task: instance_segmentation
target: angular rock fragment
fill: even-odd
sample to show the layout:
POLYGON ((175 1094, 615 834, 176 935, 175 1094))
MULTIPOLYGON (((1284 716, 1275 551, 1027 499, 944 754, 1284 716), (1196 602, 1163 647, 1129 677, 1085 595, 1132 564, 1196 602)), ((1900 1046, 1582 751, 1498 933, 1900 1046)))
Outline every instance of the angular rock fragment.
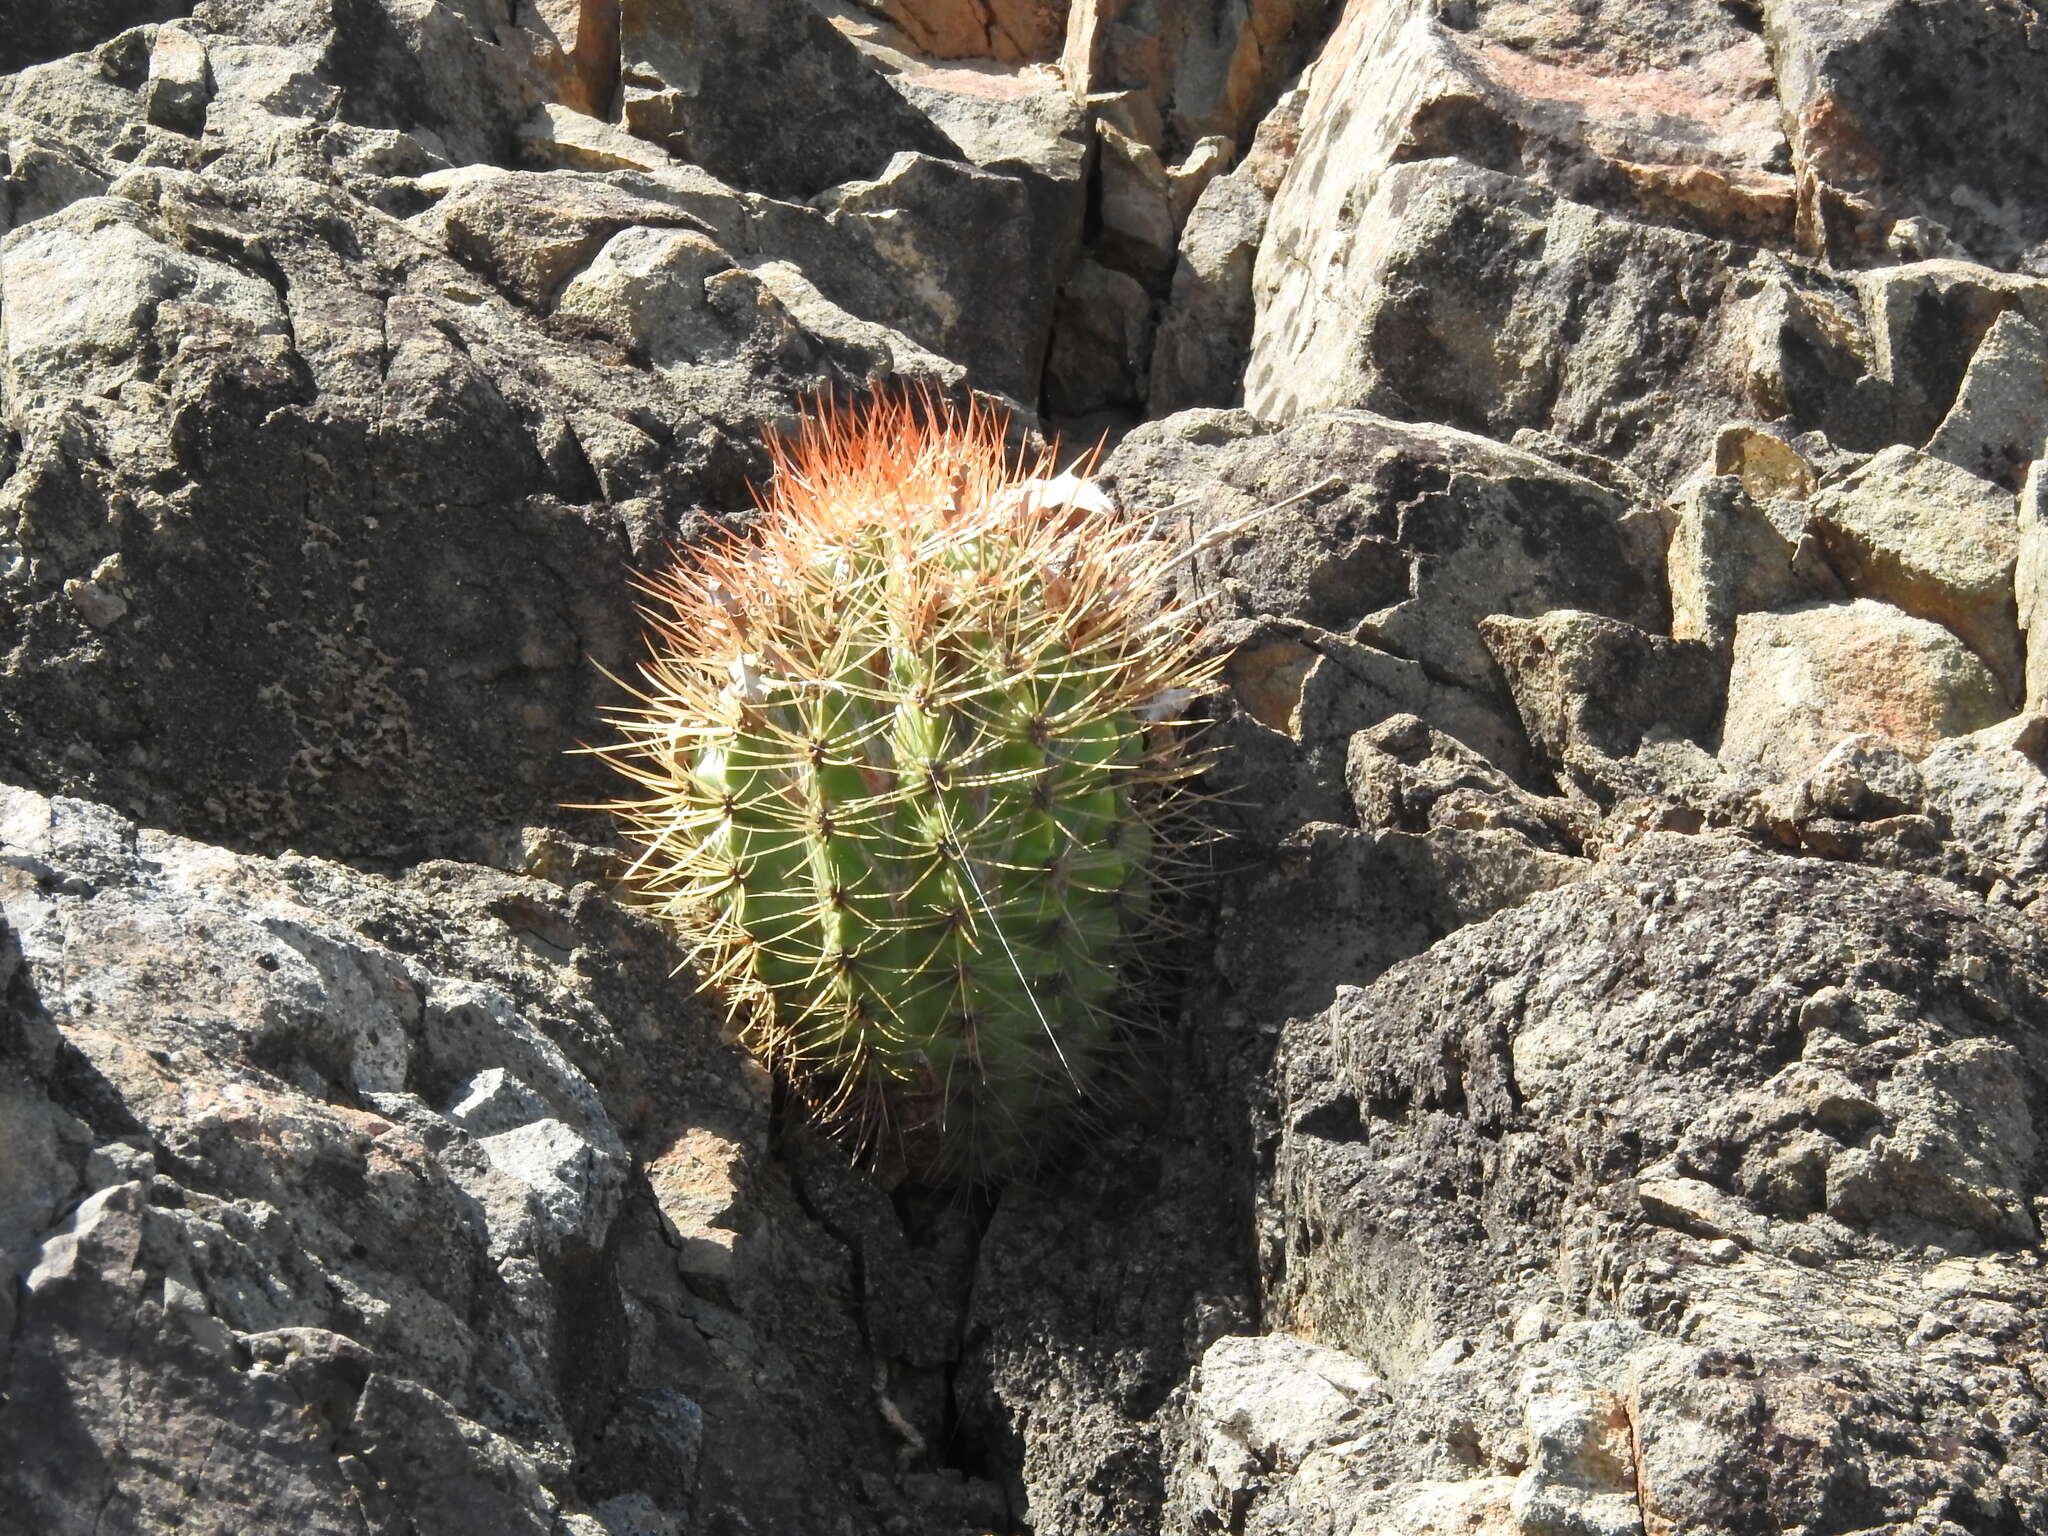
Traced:
POLYGON ((2026 639, 2026 706, 2035 712, 2048 706, 2048 454, 2031 465, 2018 499, 2017 520, 2018 535, 2015 574, 2017 617, 2026 639))
POLYGON ((1479 630, 1504 673, 1529 738, 1539 757, 1554 771, 1566 773, 1599 759, 1632 757, 1649 737, 1683 737, 1712 746, 1717 735, 1727 673, 1709 645, 1651 634, 1616 620, 1569 610, 1556 610, 1535 619, 1490 616, 1480 621, 1479 630))
POLYGON ((1817 493, 1809 505, 1811 531, 1852 594, 1879 598, 1908 613, 1943 624, 1972 648, 2014 698, 2021 692, 2024 669, 2015 607, 2011 600, 2018 535, 2016 509, 2008 493, 1973 474, 1918 450, 1900 445, 1885 451, 1838 483, 1817 493))
POLYGON ((1167 533, 1188 538, 1243 517, 1255 520, 1197 563, 1193 579, 1219 592, 1214 619, 1230 645, 1265 654, 1267 723, 1295 732, 1334 780, 1349 735, 1398 712, 1419 714, 1516 773, 1530 771, 1520 721, 1477 626, 1490 613, 1531 617, 1570 606, 1661 632, 1667 628, 1661 530, 1610 492, 1529 454, 1451 429, 1406 424, 1360 412, 1330 412, 1275 429, 1239 412, 1191 411, 1133 432, 1105 465, 1104 476, 1127 506, 1161 508, 1185 503, 1167 533))
POLYGON ((624 123, 632 132, 742 188, 799 202, 840 183, 880 176, 893 155, 905 152, 950 159, 959 153, 948 137, 893 89, 850 42, 804 0, 621 0, 622 99, 624 123))
POLYGON ((1975 258, 2007 269, 2036 256, 2048 233, 2048 155, 2043 152, 2037 108, 2048 78, 2038 16, 2018 5, 1893 4, 1867 0, 1763 0, 1762 16, 1790 129, 1799 187, 1800 236, 1805 248, 1846 265, 1868 264, 1881 255, 1896 223, 1922 217, 1942 226, 1975 258))
POLYGON ((946 159, 904 152, 893 159, 871 180, 848 180, 817 201, 848 245, 898 284, 897 313, 888 318, 907 334, 964 365, 977 386, 1022 402, 1036 401, 1055 298, 1063 232, 1038 225, 1032 193, 1023 181, 946 159))
POLYGON ((2028 466, 2048 450, 2048 333, 2016 311, 2007 311, 1996 320, 1973 358, 1949 414, 1927 444, 1927 453, 2010 490, 2017 490, 2028 466))
POLYGON ((1843 737, 1866 731, 1881 732, 1917 758, 1944 740, 1993 725, 2010 711, 2003 690, 1989 669, 1947 629, 1868 598, 1846 603, 1816 604, 1781 612, 1744 614, 1737 622, 1720 758, 1733 767, 1755 766, 1786 776, 1801 773, 1843 737))
POLYGON ((1260 126, 1254 144, 1240 164, 1205 187, 1183 225, 1171 290, 1162 312, 1152 360, 1151 404, 1156 415, 1193 407, 1233 407, 1241 404, 1256 318, 1253 275, 1271 204, 1298 142, 1302 91, 1297 89, 1284 96, 1260 126))
POLYGON ((702 228, 696 218, 670 204, 634 194, 591 175, 508 173, 479 179, 456 188, 412 222, 420 232, 520 304, 543 313, 552 308, 564 282, 587 266, 613 236, 630 228, 702 228))
POLYGON ((1733 643, 1737 619, 1744 613, 1785 608, 1804 599, 1842 595, 1839 580, 1810 547, 1803 532, 1804 514, 1797 515, 1798 528, 1789 531, 1747 492, 1740 477, 1725 475, 1695 480, 1674 506, 1675 526, 1668 552, 1673 637, 1702 641, 1725 654, 1733 643))

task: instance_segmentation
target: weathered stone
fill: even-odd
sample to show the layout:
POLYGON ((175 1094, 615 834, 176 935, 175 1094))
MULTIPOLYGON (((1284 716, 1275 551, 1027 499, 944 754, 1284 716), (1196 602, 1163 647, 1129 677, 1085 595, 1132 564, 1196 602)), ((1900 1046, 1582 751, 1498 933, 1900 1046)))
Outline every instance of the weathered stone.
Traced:
POLYGON ((2026 705, 2031 712, 2048 708, 2048 455, 2031 466, 2019 496, 2017 512, 2018 533, 2015 578, 2017 619, 2026 637, 2026 705))
POLYGON ((1034 259, 1054 275, 1065 273, 1081 240, 1093 138, 1084 108, 1049 69, 991 73, 978 70, 922 67, 893 75, 890 82, 946 133, 968 160, 983 169, 1018 178, 1032 195, 1034 259))
POLYGON ((62 6, 36 6, 9 16, 7 30, 0 37, 0 74, 9 74, 62 55, 88 50, 133 27, 190 15, 196 0, 70 0, 62 6))
MULTIPOLYGON (((513 153, 517 131, 550 91, 544 76, 534 66, 540 35, 509 27, 513 7, 493 0, 199 0, 193 22, 204 31, 250 46, 288 50, 313 78, 335 90, 330 111, 343 123, 382 130, 399 123, 407 132, 432 136, 454 162, 506 162, 513 153)), ((271 108, 298 115, 280 99, 271 108)))
POLYGON ((105 193, 111 178, 91 157, 73 149, 63 137, 35 123, 12 118, 0 119, 0 214, 0 237, 13 227, 47 216, 71 203, 105 193))
POLYGON ((623 121, 632 132, 742 188, 800 201, 841 183, 879 176, 898 152, 950 158, 959 151, 933 123, 894 91, 853 45, 804 0, 621 0, 623 121))
POLYGON ((1853 265, 1879 256, 1895 223, 1914 216, 1937 222, 1979 259, 2007 268, 2029 260, 2048 237, 2048 166, 2033 109, 2048 81, 2039 17, 2018 5, 1889 4, 1876 0, 1764 0, 1762 9, 1798 173, 1800 236, 1805 249, 1853 265))
POLYGON ((1780 609, 1807 598, 1842 595, 1839 581, 1801 538, 1795 540, 1753 499, 1736 476, 1726 475, 1692 481, 1674 508, 1675 525, 1667 554, 1672 606, 1672 635, 1676 638, 1703 641, 1724 653, 1732 646, 1738 617, 1744 613, 1780 609))
POLYGON ((1058 54, 1065 37, 1067 0, 881 0, 880 10, 921 54, 940 59, 987 58, 1011 63, 1049 60, 1058 54))
POLYGON ((620 64, 620 0, 517 0, 514 25, 529 38, 536 73, 549 84, 554 101, 571 112, 601 119, 609 116, 617 90, 620 64))
MULTIPOLYGON (((1269 1322, 1360 1358, 1387 1386, 1348 1437, 1281 1477, 1241 1480, 1236 1510, 1247 1530, 1402 1529, 1423 1497, 1494 1509, 1503 1530, 1555 1529, 1563 1507, 1577 1530, 1641 1529, 1645 1510, 1672 1528, 1748 1530, 1827 1517, 1874 1529, 1950 1492, 2022 1525, 2045 1518, 2029 1434, 2004 1406, 2031 1396, 2002 1353, 1970 1339, 1962 1298, 2035 1296, 2028 1110, 2048 1088, 2048 1047, 2034 1019, 2048 957, 2032 927, 1941 884, 1661 838, 1585 880, 1462 932, 1290 1030, 1275 1191, 1277 1237, 1263 1266, 1269 1322), (1939 1376, 1890 1344, 1929 1314, 1950 1345, 1939 1376), (1808 1474, 1844 1436, 1869 1475, 1846 1487, 1808 1474), (1933 1449, 1965 1421, 2003 1425, 1959 1460, 1933 1449), (1509 1325, 1541 1302, 1573 1319, 1532 1336, 1509 1325)), ((2011 1327, 1983 1314, 1975 1340, 2011 1327)))
POLYGON ((523 159, 541 169, 578 171, 661 170, 676 163, 666 151, 608 122, 555 103, 547 103, 520 129, 519 138, 523 159))
POLYGON ((761 418, 779 414, 827 357, 740 345, 717 367, 652 370, 591 337, 563 341, 403 225, 363 209, 339 189, 289 176, 215 183, 150 171, 129 176, 122 197, 87 201, 7 237, 5 319, 18 456, 0 497, 0 521, 25 556, 2 566, 14 659, 0 688, 6 772, 55 789, 86 788, 151 820, 252 846, 351 847, 362 858, 476 849, 490 822, 531 822, 555 802, 599 798, 600 781, 565 749, 594 733, 602 680, 588 659, 625 665, 633 622, 618 601, 635 548, 657 550, 692 504, 743 505, 761 418), (124 617, 95 631, 68 590, 118 554, 124 617), (224 583, 242 598, 225 606, 211 596, 224 583))
POLYGON ((693 231, 635 226, 616 234, 564 288, 556 313, 576 319, 632 348, 657 369, 718 367, 747 356, 762 359, 800 356, 802 345, 797 326, 755 276, 736 266, 731 257, 706 237, 693 231))
POLYGON ((1593 759, 1634 757, 1648 736, 1683 737, 1712 745, 1717 735, 1726 679, 1725 667, 1707 644, 1651 634, 1616 620, 1570 610, 1556 610, 1534 619, 1488 616, 1479 622, 1479 631, 1506 678, 1530 741, 1547 766, 1565 776, 1593 759))
POLYGON ((2016 312, 2008 310, 1995 321, 1970 364, 1953 407, 1927 446, 1928 453, 2011 490, 2017 490, 2028 466, 2048 448, 2048 333, 2016 312))
POLYGON ((2048 889, 2048 760, 2048 716, 2028 714, 1937 746, 1918 766, 1928 804, 1944 819, 1950 836, 1963 847, 2002 896, 2017 905, 2033 905, 2048 889))
POLYGON ((1819 472, 1795 444, 1774 433, 1736 423, 1724 429, 1715 443, 1714 472, 1717 476, 1735 475, 1747 495, 1758 500, 1806 501, 1819 484, 1819 472))
POLYGON ((1285 86, 1313 57, 1336 17, 1340 0, 1253 0, 1248 5, 1218 0, 1071 0, 1060 68, 1071 87, 1082 97, 1128 91, 1144 99, 1143 113, 1160 126, 1139 137, 1166 158, 1178 160, 1201 139, 1216 135, 1242 145, 1285 86))
POLYGON ((412 222, 421 233, 517 303, 542 312, 551 309, 564 282, 584 268, 613 237, 628 228, 697 227, 697 221, 669 204, 634 195, 594 176, 509 173, 460 185, 412 222))
POLYGON ((873 181, 849 181, 818 201, 846 242, 899 284, 898 312, 888 318, 898 329, 965 366, 975 386, 1022 402, 1035 401, 1057 292, 1055 263, 1072 230, 1038 224, 1031 191, 1021 180, 944 159, 905 153, 890 161, 873 181), (1006 238, 991 242, 990 231, 1005 231, 1006 238))
POLYGON ((145 117, 156 126, 195 136, 203 131, 211 86, 205 42, 190 30, 180 26, 159 27, 151 46, 149 77, 141 93, 145 117))
POLYGON ((1810 525, 1829 561, 1853 594, 1880 598, 1909 613, 1943 624, 1968 644, 2016 699, 2023 686, 2024 664, 2012 593, 2017 545, 2017 513, 2009 493, 1967 471, 1907 446, 1889 449, 1810 501, 1810 525))
POLYGON ((1183 224, 1171 291, 1162 313, 1152 360, 1151 406, 1158 416, 1193 407, 1233 407, 1241 405, 1256 316, 1252 277, 1270 206, 1297 144, 1302 92, 1298 89, 1285 95, 1261 124, 1252 149, 1234 169, 1208 183, 1183 224))
MULTIPOLYGON (((876 1411, 876 1375, 951 1356, 958 1325, 936 1324, 935 1298, 966 1294, 963 1248, 912 1249, 883 1194, 865 1191, 896 1237, 816 1220, 768 1165, 769 1084, 673 981, 674 954, 587 883, 570 889, 482 868, 432 863, 397 881, 306 858, 253 859, 137 827, 97 806, 0 788, 0 883, 8 1028, 0 1033, 0 1262, 9 1330, 0 1351, 0 1508, 43 1536, 83 1536, 116 1508, 131 1526, 361 1532, 365 1509, 393 1528, 599 1536, 630 1510, 640 1531, 779 1529, 986 1529, 987 1483, 930 1491, 897 1474, 897 1439, 876 1411), (916 1315, 926 1334, 867 1343, 871 1320, 916 1315), (708 1273, 699 1249, 716 1230, 729 1250, 722 1273, 708 1273)), ((943 1420, 933 1399, 900 1393, 905 1431, 936 1440, 943 1420)))
POLYGON ((83 200, 0 241, 0 414, 19 432, 38 401, 75 394, 114 395, 128 381, 145 379, 206 327, 253 341, 286 336, 290 326, 275 290, 261 279, 216 259, 174 248, 137 203, 121 196, 83 200))
POLYGON ((1703 457, 1712 435, 1690 412, 1671 409, 1683 397, 1722 401, 1723 419, 1742 410, 1744 395, 1729 334, 1697 318, 1733 301, 1726 287, 1732 252, 1701 237, 1629 224, 1491 172, 1443 160, 1397 165, 1362 185, 1313 171, 1343 153, 1323 146, 1310 159, 1313 125, 1305 119, 1303 159, 1275 204, 1258 268, 1259 315, 1245 391, 1248 407, 1270 417, 1353 404, 1505 436, 1520 425, 1540 426, 1658 479, 1703 457), (1669 316, 1666 340, 1653 361, 1639 347, 1645 314, 1669 316), (1321 186, 1319 202, 1290 189, 1321 186))
POLYGON ((1922 756, 1941 740, 1985 728, 2009 713, 2002 690, 1989 669, 1946 629, 1868 598, 1847 603, 1817 604, 1782 612, 1744 614, 1737 622, 1720 757, 1733 766, 1754 765, 1788 777, 1802 772, 1844 736, 1872 730, 1893 738, 1910 756, 1922 756))
POLYGON ((1799 817, 1817 815, 1860 821, 1921 812, 1927 800, 1926 782, 1919 768, 1891 738, 1871 732, 1843 738, 1808 772, 1799 790, 1799 817))
POLYGON ((1667 628, 1660 529, 1607 492, 1536 457, 1451 429, 1406 425, 1360 412, 1338 412, 1273 429, 1241 413, 1192 411, 1131 433, 1104 467, 1104 475, 1127 507, 1181 507, 1165 533, 1188 538, 1241 518, 1254 521, 1196 563, 1192 578, 1199 589, 1216 591, 1219 643, 1265 648, 1288 642, 1274 659, 1299 679, 1299 693, 1267 722, 1293 728, 1333 782, 1350 735, 1396 713, 1417 713, 1518 773, 1530 770, 1518 717, 1476 624, 1493 612, 1532 618, 1559 606, 1599 612, 1656 632, 1667 628))
POLYGON ((1939 258, 1855 274, 1853 285, 1866 326, 1869 367, 1886 404, 1885 434, 1876 441, 1842 443, 1866 451, 1895 442, 1917 446, 1930 441, 1954 407, 1966 373, 1998 317, 2015 308, 2036 327, 2048 327, 2048 283, 2034 277, 2012 276, 1958 260, 1939 258))

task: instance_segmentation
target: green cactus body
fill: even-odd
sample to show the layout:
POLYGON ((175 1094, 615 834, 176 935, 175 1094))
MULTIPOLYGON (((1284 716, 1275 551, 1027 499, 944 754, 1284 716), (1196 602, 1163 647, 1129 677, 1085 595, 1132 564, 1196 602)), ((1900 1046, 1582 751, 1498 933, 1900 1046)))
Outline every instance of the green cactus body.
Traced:
POLYGON ((1038 505, 1031 470, 1004 460, 995 423, 888 407, 816 421, 786 454, 756 537, 717 547, 648 590, 665 602, 640 708, 618 718, 630 745, 606 754, 653 794, 620 807, 642 846, 629 883, 695 941, 701 965, 732 1000, 742 1037, 869 1144, 891 1136, 912 1160, 955 1172, 1000 1173, 1027 1162, 1061 1118, 1087 1097, 1115 1042, 1123 992, 1152 921, 1162 865, 1157 817, 1187 769, 1171 729, 1145 717, 1162 691, 1207 684, 1183 616, 1164 606, 1162 553, 1108 514, 1038 505))

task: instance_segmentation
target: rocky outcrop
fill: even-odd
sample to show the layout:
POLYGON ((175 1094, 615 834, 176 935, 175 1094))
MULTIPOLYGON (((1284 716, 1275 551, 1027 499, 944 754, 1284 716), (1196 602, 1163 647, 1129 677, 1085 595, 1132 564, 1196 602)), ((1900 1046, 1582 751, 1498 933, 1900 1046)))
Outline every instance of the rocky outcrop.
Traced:
POLYGON ((1107 1536, 2048 1532, 2042 1115, 2048 1110, 2048 189, 2041 180, 2048 33, 2010 0, 1584 0, 775 0, 81 0, 14 21, 0 40, 0 1536, 224 1531, 1107 1536), (1008 405, 1019 445, 1078 423, 1106 503, 1177 547, 1224 684, 1202 701, 1211 817, 1175 966, 1151 980, 1120 1082, 1075 1141, 1003 1188, 931 1189, 855 1167, 725 1037, 681 954, 619 903, 596 739, 639 647, 632 580, 747 520, 766 442, 815 394, 910 388, 1008 405))

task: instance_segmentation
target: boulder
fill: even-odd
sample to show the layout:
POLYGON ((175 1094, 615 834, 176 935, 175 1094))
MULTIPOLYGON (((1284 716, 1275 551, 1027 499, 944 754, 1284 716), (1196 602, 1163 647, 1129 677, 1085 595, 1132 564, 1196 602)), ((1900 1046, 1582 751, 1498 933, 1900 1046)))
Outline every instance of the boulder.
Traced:
POLYGON ((1809 526, 1831 565, 1853 594, 1881 599, 1911 614, 1943 624, 1971 647, 2015 699, 2022 689, 2024 665, 2012 592, 2018 535, 2016 508, 2008 492, 1930 454, 1898 445, 1816 494, 1809 505, 1809 526))
POLYGON ((1721 475, 1692 481, 1672 508, 1675 524, 1668 552, 1673 637, 1703 641, 1725 655, 1733 644, 1737 619, 1743 614, 1785 608, 1805 599, 1842 595, 1840 582, 1805 533, 1805 509, 1753 499, 1740 475, 1721 475))
POLYGON ((1261 1475, 1233 1465, 1204 1494, 1258 1530, 1306 1532, 1335 1517, 1376 1530, 1430 1530, 1418 1510, 1488 1511, 1507 1528, 1635 1529, 1648 1517, 1677 1529, 1763 1530, 1828 1519, 1867 1529, 1906 1519, 1929 1499, 1952 1498, 2020 1527, 2048 1518, 2030 1419, 2008 1417, 2031 1394, 2010 1362, 2037 1349, 2022 1319, 2039 1302, 2033 1117, 2048 1089, 2048 1041, 2037 1024, 2048 959, 2034 926, 1940 883, 1662 837, 1584 879, 1461 932, 1288 1030, 1272 1244, 1263 1263, 1268 1325, 1355 1359, 1353 1379, 1384 1384, 1325 1410, 1348 1434, 1300 1433, 1261 1475), (1847 1440, 1862 1474, 1849 1483, 1812 1475, 1847 1440))
POLYGON ((510 173, 480 178, 455 187, 411 223, 424 236, 519 305, 543 313, 549 311, 565 281, 586 267, 612 237, 629 228, 702 227, 699 221, 669 203, 637 195, 594 176, 535 173, 510 173))
POLYGON ((191 15, 197 0, 72 0, 63 6, 38 6, 9 17, 5 36, 0 38, 0 75, 10 74, 35 64, 91 49, 134 27, 191 15))
POLYGON ((1162 311, 1152 362, 1152 407, 1160 416, 1191 407, 1234 407, 1241 404, 1256 315, 1252 277, 1270 206, 1297 145, 1302 92, 1298 89, 1285 95, 1261 124, 1252 148, 1237 166, 1205 186, 1182 227, 1171 289, 1162 311))
POLYGON ((934 350, 960 361, 977 387, 1023 402, 1035 402, 1070 230, 1039 225, 1031 189, 1020 179, 941 158, 903 152, 868 180, 847 181, 816 201, 848 247, 896 283, 897 303, 889 322, 934 350))
MULTIPOLYGON (((741 271, 722 279, 730 335, 712 363, 650 367, 598 334, 553 330, 405 226, 358 204, 342 189, 289 176, 221 183, 158 171, 131 173, 120 196, 85 201, 8 236, 2 255, 12 455, 0 516, 24 555, 3 567, 10 661, 0 677, 1 771, 54 790, 88 790, 151 821, 251 847, 345 848, 370 859, 477 849, 491 827, 549 817, 556 803, 602 798, 602 776, 566 750, 594 734, 606 684, 590 662, 620 670, 635 644, 626 581, 635 558, 652 560, 694 505, 745 506, 761 424, 822 378, 864 377, 877 360, 810 339, 741 271)), ((539 223, 525 248, 536 262, 558 237, 596 257, 605 215, 564 185, 566 223, 539 223)), ((632 217, 687 220, 636 205, 632 217)))
POLYGON ((2048 333, 2016 311, 2005 311, 1992 325, 1970 364, 1951 410, 1927 445, 1927 453, 2010 490, 2017 490, 2028 466, 2048 447, 2048 333))
MULTIPOLYGON (((767 1175, 770 1084, 672 978, 676 957, 655 930, 625 915, 588 880, 605 854, 542 837, 505 848, 505 861, 564 881, 443 863, 395 880, 300 856, 258 859, 137 827, 102 806, 0 787, 0 890, 10 1027, 0 1039, 0 1305, 10 1326, 0 1345, 0 1506, 50 1536, 88 1532, 115 1508, 132 1528, 361 1530, 364 1510, 416 1530, 533 1532, 838 1527, 875 1517, 956 1536, 989 1525, 987 1483, 929 1492, 895 1472, 896 1438, 877 1419, 869 1316, 884 1349, 945 1364, 953 1335, 939 1326, 914 1348, 879 1325, 907 1313, 935 1322, 936 1298, 966 1286, 961 1268, 860 1237, 858 1184, 813 1174, 806 1196, 854 1246, 827 1235, 784 1181, 767 1175)), ((904 1432, 935 1437, 942 1427, 901 1364, 904 1432)))
POLYGON ((1480 620, 1479 631, 1507 679, 1524 726, 1540 759, 1561 777, 1596 759, 1634 757, 1648 737, 1681 737, 1711 746, 1718 734, 1721 701, 1726 689, 1726 673, 1710 645, 1655 635, 1613 619, 1561 608, 1534 619, 1493 616, 1480 620))
POLYGON ((951 159, 959 150, 934 124, 894 90, 851 43, 805 0, 621 0, 622 105, 625 124, 632 132, 744 189, 800 202, 840 183, 877 177, 899 152, 951 159))
POLYGON ((1897 224, 1917 218, 1938 225, 1964 252, 2007 269, 2037 259, 2048 232, 2048 155, 2042 148, 2038 107, 2048 76, 2036 17, 2019 5, 1884 4, 1877 0, 1764 0, 1762 15, 1788 125, 1799 188, 1799 232, 1804 248, 1851 266, 1881 258, 1897 224))
POLYGON ((1887 735, 1916 758, 1941 741, 1988 727, 2009 713, 2003 690, 1989 669, 1947 629, 1865 597, 1846 603, 1819 603, 1780 612, 1744 614, 1737 622, 1720 758, 1734 767, 1755 766, 1786 777, 1802 772, 1844 736, 1869 730, 1887 735))
POLYGON ((1533 618, 1558 607, 1576 607, 1659 632, 1668 628, 1660 528, 1610 492, 1530 454, 1450 429, 1406 424, 1362 412, 1335 412, 1275 428, 1240 412, 1192 411, 1133 431, 1104 465, 1103 477, 1128 508, 1172 511, 1166 535, 1199 540, 1207 529, 1242 524, 1190 567, 1194 590, 1212 592, 1219 640, 1268 679, 1262 720, 1294 733, 1334 782, 1349 735, 1396 713, 1418 714, 1519 774, 1531 768, 1512 700, 1477 625, 1491 613, 1533 618))

